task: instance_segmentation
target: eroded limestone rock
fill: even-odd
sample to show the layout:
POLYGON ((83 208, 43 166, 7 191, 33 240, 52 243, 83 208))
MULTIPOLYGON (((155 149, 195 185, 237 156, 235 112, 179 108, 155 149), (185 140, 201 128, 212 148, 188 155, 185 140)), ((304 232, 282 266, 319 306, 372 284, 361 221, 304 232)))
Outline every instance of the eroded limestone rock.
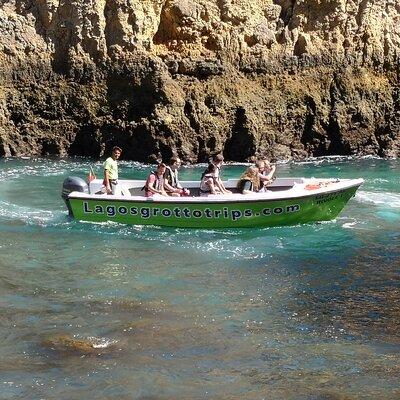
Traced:
POLYGON ((400 147, 400 4, 395 0, 185 0, 92 0, 88 1, 38 0, 2 0, 0 7, 0 155, 81 155, 101 157, 115 142, 124 147, 124 157, 142 161, 151 161, 177 153, 188 162, 204 161, 213 153, 222 151, 231 160, 244 161, 256 153, 264 153, 274 158, 300 158, 312 155, 343 154, 374 154, 384 156, 398 156, 400 147))

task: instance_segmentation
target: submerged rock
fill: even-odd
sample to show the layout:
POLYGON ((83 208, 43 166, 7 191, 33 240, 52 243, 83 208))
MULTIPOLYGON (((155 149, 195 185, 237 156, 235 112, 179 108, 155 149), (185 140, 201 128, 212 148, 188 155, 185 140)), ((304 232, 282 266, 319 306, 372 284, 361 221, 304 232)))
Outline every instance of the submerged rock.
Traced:
POLYGON ((42 342, 43 346, 52 350, 59 352, 74 354, 76 353, 80 354, 95 355, 111 349, 116 345, 116 341, 112 341, 108 340, 90 337, 91 338, 78 338, 74 336, 68 335, 55 335, 48 338, 42 342))

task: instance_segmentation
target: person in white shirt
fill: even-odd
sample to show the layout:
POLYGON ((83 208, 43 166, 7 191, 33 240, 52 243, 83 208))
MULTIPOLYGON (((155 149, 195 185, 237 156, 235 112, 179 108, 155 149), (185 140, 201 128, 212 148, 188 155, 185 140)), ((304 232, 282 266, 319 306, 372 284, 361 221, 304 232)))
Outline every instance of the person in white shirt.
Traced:
POLYGON ((264 159, 257 160, 255 164, 259 171, 260 189, 258 191, 263 192, 267 190, 267 186, 275 180, 275 176, 274 175, 276 170, 276 166, 275 165, 271 165, 269 161, 268 160, 264 158, 264 159))

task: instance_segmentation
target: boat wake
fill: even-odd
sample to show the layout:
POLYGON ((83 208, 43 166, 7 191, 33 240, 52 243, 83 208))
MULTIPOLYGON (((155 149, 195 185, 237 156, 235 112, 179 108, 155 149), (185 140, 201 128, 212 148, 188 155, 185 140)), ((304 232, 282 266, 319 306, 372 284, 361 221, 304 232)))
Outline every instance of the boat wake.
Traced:
POLYGON ((19 206, 15 204, 7 203, 9 202, 0 201, 0 218, 11 221, 18 221, 30 225, 30 224, 44 226, 53 225, 58 223, 63 220, 65 216, 65 212, 59 211, 54 211, 35 209, 28 207, 19 206))
POLYGON ((379 206, 383 206, 386 208, 400 208, 400 194, 389 192, 378 192, 360 191, 356 193, 355 199, 363 203, 373 204, 379 206))

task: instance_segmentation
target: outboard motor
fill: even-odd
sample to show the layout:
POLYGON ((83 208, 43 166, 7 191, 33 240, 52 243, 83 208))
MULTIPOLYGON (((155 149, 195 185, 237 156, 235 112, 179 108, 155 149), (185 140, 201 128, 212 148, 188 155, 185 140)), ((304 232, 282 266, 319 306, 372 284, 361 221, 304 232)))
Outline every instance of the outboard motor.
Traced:
POLYGON ((61 196, 64 200, 68 209, 69 213, 69 215, 72 215, 72 211, 68 197, 70 193, 75 191, 85 193, 89 193, 89 189, 87 184, 82 178, 78 177, 69 177, 64 180, 62 190, 61 196))

